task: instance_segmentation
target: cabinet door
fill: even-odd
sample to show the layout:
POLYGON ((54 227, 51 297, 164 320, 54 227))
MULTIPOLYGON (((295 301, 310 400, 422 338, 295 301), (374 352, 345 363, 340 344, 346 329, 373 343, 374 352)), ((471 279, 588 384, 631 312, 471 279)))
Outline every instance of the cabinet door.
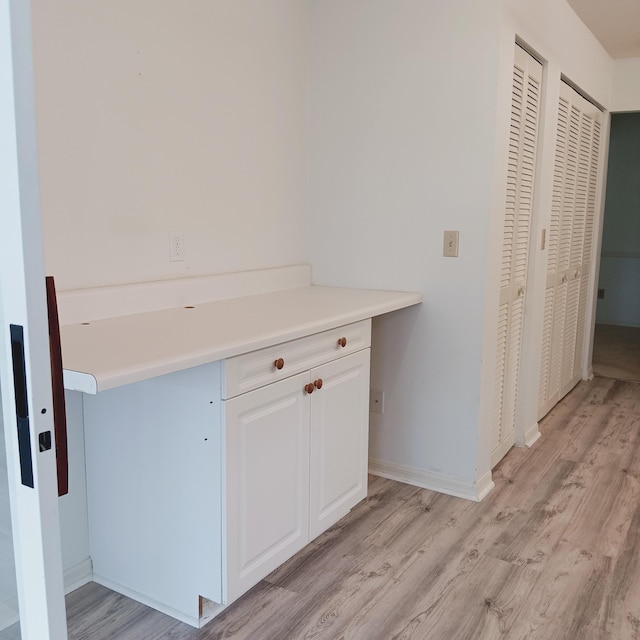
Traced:
POLYGON ((318 381, 322 381, 321 388, 316 388, 311 397, 310 509, 310 539, 314 538, 346 514, 350 509, 367 495, 369 384, 370 350, 366 349, 351 355, 334 361, 311 371, 311 381, 320 386, 318 381))
POLYGON ((306 372, 225 401, 224 401, 226 449, 226 582, 225 603, 230 603, 304 546, 308 540, 308 510, 309 478, 308 474, 310 397, 304 390, 310 375, 306 372))

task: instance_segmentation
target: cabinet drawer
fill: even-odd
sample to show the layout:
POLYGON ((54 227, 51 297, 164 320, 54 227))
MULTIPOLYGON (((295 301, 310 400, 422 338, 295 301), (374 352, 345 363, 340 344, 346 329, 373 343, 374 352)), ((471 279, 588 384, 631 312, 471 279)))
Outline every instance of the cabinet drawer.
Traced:
POLYGON ((306 370, 370 346, 371 340, 371 319, 308 336, 263 349, 233 357, 223 361, 223 399, 228 399, 306 370), (284 362, 281 370, 276 367, 275 362, 280 359, 284 362), (341 346, 340 342, 343 337, 345 346, 341 346))

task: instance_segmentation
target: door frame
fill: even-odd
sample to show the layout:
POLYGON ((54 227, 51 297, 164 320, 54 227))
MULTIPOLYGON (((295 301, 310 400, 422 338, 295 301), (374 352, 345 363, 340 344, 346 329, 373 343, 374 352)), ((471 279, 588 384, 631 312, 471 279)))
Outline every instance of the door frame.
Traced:
POLYGON ((3 213, 0 219, 0 372, 13 536, 22 640, 65 640, 67 636, 59 521, 49 346, 38 181, 30 6, 28 0, 8 0, 0 4, 0 116, 0 203, 3 213))

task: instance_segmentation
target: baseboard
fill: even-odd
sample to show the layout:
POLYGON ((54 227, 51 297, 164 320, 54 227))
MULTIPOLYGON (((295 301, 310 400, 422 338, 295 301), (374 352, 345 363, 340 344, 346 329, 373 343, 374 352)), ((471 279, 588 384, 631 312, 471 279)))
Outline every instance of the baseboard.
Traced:
POLYGON ((495 486, 495 485, 492 479, 492 475, 491 471, 488 471, 476 481, 475 488, 476 486, 476 496, 475 500, 479 502, 483 500, 495 486))
POLYGON ((374 459, 369 459, 369 472, 373 475, 384 477, 420 487, 440 492, 445 494, 478 502, 488 494, 494 486, 490 471, 485 474, 475 482, 466 481, 439 473, 405 466, 374 459))
POLYGON ((19 622, 18 606, 17 597, 6 604, 0 601, 0 634, 19 622))
MULTIPOLYGON (((92 580, 92 564, 89 558, 69 568, 64 571, 64 579, 65 595, 84 585, 92 580)), ((4 602, 0 601, 0 632, 4 631, 19 622, 18 605, 17 596, 10 601, 4 602)))
MULTIPOLYGON (((165 605, 162 603, 139 593, 120 584, 112 581, 100 575, 94 574, 93 581, 105 587, 143 604, 198 629, 202 624, 198 616, 190 615, 184 612, 165 605)), ((207 622, 211 619, 209 616, 205 622, 207 622)))
POLYGON ((521 447, 525 447, 530 448, 541 436, 538 426, 537 422, 523 434, 523 438, 522 442, 518 442, 517 446, 521 447))
POLYGON ((91 559, 87 557, 87 559, 64 570, 64 582, 65 594, 68 594, 93 580, 93 571, 91 559))

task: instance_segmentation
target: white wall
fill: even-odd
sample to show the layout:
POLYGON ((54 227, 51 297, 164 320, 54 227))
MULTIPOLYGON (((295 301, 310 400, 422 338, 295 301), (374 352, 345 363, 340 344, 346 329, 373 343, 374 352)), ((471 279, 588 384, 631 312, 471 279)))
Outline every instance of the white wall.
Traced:
MULTIPOLYGON (((367 0, 314 0, 311 13, 309 230, 314 279, 320 283, 422 290, 425 300, 421 308, 385 317, 374 325, 372 385, 385 390, 385 415, 371 417, 371 457, 437 481, 437 473, 474 485, 488 472, 502 216, 506 181, 506 158, 514 39, 519 35, 549 61, 546 71, 548 88, 539 191, 540 203, 550 203, 555 114, 561 70, 603 105, 610 101, 610 59, 565 2, 530 0, 434 2, 367 0), (442 258, 442 230, 460 229, 460 258, 442 258)), ((531 398, 537 395, 538 358, 529 354, 525 385, 529 391, 521 418, 535 425, 531 398)), ((538 285, 528 317, 535 319, 541 311, 538 285)), ((543 227, 537 222, 534 239, 543 227)))
MULTIPOLYGON (((517 34, 546 59, 546 115, 538 196, 541 211, 549 202, 557 82, 562 71, 606 107, 609 101, 611 61, 563 0, 500 0, 444 2, 409 0, 286 0, 156 3, 151 0, 33 1, 43 220, 47 268, 62 289, 312 261, 316 282, 423 291, 423 307, 391 315, 375 323, 372 385, 386 391, 385 414, 372 419, 371 455, 381 461, 467 483, 471 491, 488 470, 500 228, 504 196, 513 42, 517 34), (186 232, 186 262, 168 262, 168 234, 172 229, 186 232), (442 230, 460 230, 460 258, 442 258, 442 230)), ((527 386, 534 396, 535 354, 528 354, 527 386)), ((534 321, 540 310, 534 293, 527 316, 534 321)), ((525 397, 524 421, 532 414, 525 397)))
POLYGON ((307 74, 308 4, 297 0, 156 2, 152 0, 32 1, 41 188, 46 268, 62 289, 276 266, 304 261, 305 121, 307 74), (185 232, 187 259, 181 263, 169 263, 169 231, 185 232))
POLYGON ((636 111, 640 110, 640 58, 616 59, 613 64, 613 90, 611 106, 611 111, 636 111))
MULTIPOLYGON (((36 101, 46 272, 55 276, 58 289, 64 289, 269 267, 307 261, 305 226, 308 3, 296 0, 156 2, 152 0, 58 0, 32 0, 36 101), (186 238, 186 261, 169 263, 169 231, 184 231, 186 238)), ((60 501, 64 567, 78 580, 89 556, 81 395, 67 394, 70 459, 70 493, 60 501)))
POLYGON ((500 15, 498 2, 432 2, 369 0, 322 0, 311 3, 310 169, 309 222, 314 279, 320 283, 423 291, 425 301, 421 308, 387 316, 374 324, 372 387, 385 390, 385 415, 372 415, 370 457, 392 464, 444 474, 471 482, 476 481, 478 420, 482 338, 495 123, 500 15), (447 228, 460 230, 460 258, 442 258, 442 232, 447 228))

